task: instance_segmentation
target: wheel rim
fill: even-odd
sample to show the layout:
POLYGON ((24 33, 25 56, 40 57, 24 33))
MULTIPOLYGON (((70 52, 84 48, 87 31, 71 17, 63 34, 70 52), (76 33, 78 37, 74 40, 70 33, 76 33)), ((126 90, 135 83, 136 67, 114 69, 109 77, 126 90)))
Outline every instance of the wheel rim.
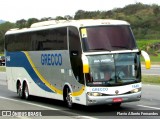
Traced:
POLYGON ((22 92, 21 85, 19 85, 18 88, 18 93, 19 97, 22 97, 22 92))
POLYGON ((25 97, 27 100, 29 96, 28 87, 26 84, 24 92, 25 96, 25 97))
POLYGON ((67 91, 66 102, 67 100, 68 107, 72 107, 72 99, 70 91, 67 91))

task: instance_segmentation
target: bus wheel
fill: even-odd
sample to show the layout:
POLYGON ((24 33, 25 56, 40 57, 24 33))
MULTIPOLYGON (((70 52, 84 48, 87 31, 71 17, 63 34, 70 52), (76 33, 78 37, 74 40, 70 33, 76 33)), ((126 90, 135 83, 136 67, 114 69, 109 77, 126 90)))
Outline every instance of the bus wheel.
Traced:
POLYGON ((23 98, 22 92, 22 88, 20 82, 17 87, 17 93, 19 97, 23 98))
POLYGON ((24 87, 24 98, 28 100, 30 96, 29 97, 29 92, 27 82, 24 87))
POLYGON ((71 94, 71 92, 69 88, 67 88, 66 101, 68 107, 71 108, 73 107, 72 99, 71 94))
POLYGON ((114 103, 112 104, 113 108, 117 108, 116 109, 120 108, 121 104, 122 103, 114 103))

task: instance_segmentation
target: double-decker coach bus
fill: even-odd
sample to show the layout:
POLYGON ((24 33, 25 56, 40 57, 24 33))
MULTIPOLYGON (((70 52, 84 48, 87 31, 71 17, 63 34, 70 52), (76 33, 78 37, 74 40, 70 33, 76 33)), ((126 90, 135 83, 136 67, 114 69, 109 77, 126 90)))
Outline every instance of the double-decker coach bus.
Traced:
POLYGON ((111 104, 118 106, 124 102, 139 101, 141 98, 141 71, 140 54, 143 55, 146 62, 146 68, 150 68, 150 59, 148 55, 145 51, 139 51, 129 23, 125 21, 117 20, 82 20, 60 21, 56 21, 55 20, 32 24, 30 28, 20 29, 12 29, 6 32, 5 37, 6 70, 8 83, 8 89, 17 93, 22 98, 28 99, 31 95, 55 99, 64 101, 70 108, 74 103, 78 104, 90 106, 90 105, 111 104))

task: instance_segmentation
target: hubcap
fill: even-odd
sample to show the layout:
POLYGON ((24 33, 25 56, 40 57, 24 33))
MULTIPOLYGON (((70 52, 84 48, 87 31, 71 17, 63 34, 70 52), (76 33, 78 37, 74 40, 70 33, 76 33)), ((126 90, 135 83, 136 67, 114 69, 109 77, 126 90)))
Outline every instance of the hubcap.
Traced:
POLYGON ((25 90, 25 98, 27 99, 29 95, 28 92, 28 87, 26 85, 25 90))
POLYGON ((68 106, 72 106, 72 100, 71 93, 68 93, 67 97, 66 98, 68 105, 68 106))
POLYGON ((18 94, 21 98, 22 94, 21 85, 20 87, 19 85, 18 90, 18 94))

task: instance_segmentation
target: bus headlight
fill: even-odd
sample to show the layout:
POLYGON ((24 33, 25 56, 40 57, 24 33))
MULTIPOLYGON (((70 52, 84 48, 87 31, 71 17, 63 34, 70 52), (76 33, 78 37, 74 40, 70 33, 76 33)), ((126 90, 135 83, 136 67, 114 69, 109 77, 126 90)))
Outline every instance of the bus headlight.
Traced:
POLYGON ((141 91, 141 88, 136 88, 138 89, 134 89, 129 92, 133 93, 136 93, 141 91))
POLYGON ((90 96, 102 96, 102 94, 98 92, 88 92, 87 94, 90 96))

